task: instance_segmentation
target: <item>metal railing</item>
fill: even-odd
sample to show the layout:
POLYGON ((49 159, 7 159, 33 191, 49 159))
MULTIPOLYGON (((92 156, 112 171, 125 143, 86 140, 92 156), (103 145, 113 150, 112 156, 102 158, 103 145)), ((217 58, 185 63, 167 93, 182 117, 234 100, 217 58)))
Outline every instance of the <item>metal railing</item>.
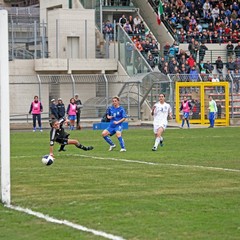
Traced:
POLYGON ((134 74, 151 72, 153 71, 151 67, 148 63, 144 56, 141 53, 135 46, 128 34, 126 33, 120 24, 118 24, 118 40, 119 60, 120 62, 128 74, 129 76, 133 76, 134 74))

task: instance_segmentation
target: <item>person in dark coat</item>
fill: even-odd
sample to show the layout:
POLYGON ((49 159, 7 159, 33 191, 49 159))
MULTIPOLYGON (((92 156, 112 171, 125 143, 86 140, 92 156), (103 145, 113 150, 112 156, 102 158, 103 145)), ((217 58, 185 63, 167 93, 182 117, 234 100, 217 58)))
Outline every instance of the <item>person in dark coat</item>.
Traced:
POLYGON ((58 118, 62 118, 65 117, 65 106, 61 98, 58 98, 57 111, 58 109, 58 118))
POLYGON ((50 111, 50 118, 53 119, 58 119, 59 118, 58 114, 58 110, 55 99, 53 99, 51 100, 50 111))

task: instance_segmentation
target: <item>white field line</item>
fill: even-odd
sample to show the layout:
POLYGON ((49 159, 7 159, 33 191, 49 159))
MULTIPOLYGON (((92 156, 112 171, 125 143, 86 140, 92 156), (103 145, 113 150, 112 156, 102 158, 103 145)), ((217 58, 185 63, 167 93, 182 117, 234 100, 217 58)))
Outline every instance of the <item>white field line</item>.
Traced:
POLYGON ((107 239, 116 240, 123 240, 125 239, 119 236, 114 236, 114 235, 92 229, 90 229, 81 225, 76 224, 68 221, 66 220, 59 220, 57 219, 41 213, 33 211, 29 209, 11 205, 5 205, 5 207, 18 211, 23 212, 27 214, 32 215, 39 218, 46 220, 48 222, 54 223, 67 226, 81 231, 91 233, 97 236, 100 236, 107 239))
POLYGON ((179 164, 163 163, 159 163, 149 162, 138 160, 134 160, 115 158, 108 158, 93 156, 87 155, 71 154, 67 154, 67 156, 72 156, 88 158, 104 160, 118 161, 123 162, 134 163, 150 165, 159 166, 170 166, 174 167, 191 168, 197 168, 205 170, 223 171, 234 172, 240 172, 240 169, 234 169, 215 167, 210 167, 198 165, 189 165, 179 164))
MULTIPOLYGON (((118 161, 123 162, 134 163, 150 165, 159 166, 170 166, 174 167, 191 168, 197 168, 205 170, 221 171, 234 172, 240 172, 240 169, 233 169, 216 167, 212 167, 197 165, 191 165, 168 163, 160 163, 148 162, 140 160, 123 159, 117 158, 107 158, 95 156, 88 155, 72 154, 66 154, 65 156, 81 157, 88 158, 104 160, 118 161)), ((27 158, 32 157, 30 158, 36 157, 32 155, 30 156, 15 156, 11 158, 27 158)), ((40 156, 35 156, 38 157, 40 156)))

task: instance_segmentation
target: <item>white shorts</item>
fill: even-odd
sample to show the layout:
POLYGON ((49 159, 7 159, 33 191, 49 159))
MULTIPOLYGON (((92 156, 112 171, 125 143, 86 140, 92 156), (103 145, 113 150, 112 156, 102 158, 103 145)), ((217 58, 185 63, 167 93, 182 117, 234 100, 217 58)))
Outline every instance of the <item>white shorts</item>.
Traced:
POLYGON ((154 124, 153 128, 153 132, 156 134, 159 128, 163 128, 163 130, 165 130, 167 126, 167 125, 163 123, 158 123, 160 124, 154 124))

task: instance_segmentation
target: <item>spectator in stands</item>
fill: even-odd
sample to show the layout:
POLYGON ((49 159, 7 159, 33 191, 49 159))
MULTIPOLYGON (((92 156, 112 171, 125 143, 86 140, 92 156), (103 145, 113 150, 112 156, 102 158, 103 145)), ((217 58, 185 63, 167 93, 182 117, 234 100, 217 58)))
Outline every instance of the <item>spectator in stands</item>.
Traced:
POLYGON ((194 42, 194 49, 192 55, 195 61, 197 60, 197 55, 200 48, 199 42, 196 40, 194 42))
POLYGON ((169 19, 170 23, 174 29, 177 25, 177 18, 174 12, 172 12, 171 17, 169 19))
POLYGON ((113 25, 108 19, 104 25, 103 23, 103 30, 104 38, 106 39, 110 39, 108 40, 113 41, 114 30, 113 25))
POLYGON ((216 21, 216 20, 218 17, 220 13, 220 11, 218 7, 218 5, 216 5, 212 10, 211 12, 214 24, 216 21))
POLYGON ((143 50, 142 43, 140 41, 136 41, 135 44, 136 49, 138 49, 142 54, 143 50))
POLYGON ((202 33, 203 29, 202 25, 201 25, 199 21, 196 27, 196 30, 200 33, 202 33))
POLYGON ((209 30, 212 30, 211 27, 209 29, 209 25, 213 23, 213 19, 211 13, 209 12, 207 12, 204 17, 204 19, 203 17, 204 22, 209 24, 208 27, 209 30))
POLYGON ((121 18, 120 16, 119 23, 123 28, 124 24, 128 21, 127 20, 124 14, 123 14, 121 18))
POLYGON ((178 55, 177 57, 177 61, 179 65, 180 65, 184 64, 185 66, 186 60, 187 60, 185 55, 184 54, 180 55, 180 59, 179 57, 178 55))
POLYGON ((177 38, 179 43, 185 43, 187 41, 186 36, 186 32, 183 27, 182 29, 181 27, 181 29, 177 31, 177 38))
POLYGON ((169 42, 166 42, 166 43, 163 48, 163 53, 165 61, 169 61, 169 52, 170 46, 169 42))
POLYGON ((165 62, 165 64, 163 68, 162 73, 166 75, 170 73, 169 72, 168 62, 165 62))
POLYGON ((183 59, 183 55, 184 56, 184 63, 185 63, 187 58, 189 57, 185 50, 181 49, 180 50, 176 56, 178 62, 181 63, 179 62, 183 61, 183 60, 180 59, 183 59))
POLYGON ((232 58, 234 50, 234 46, 231 41, 229 41, 226 47, 227 52, 227 56, 231 58, 232 58))
POLYGON ((145 44, 142 44, 143 50, 143 55, 147 60, 149 52, 151 48, 149 40, 147 40, 143 43, 145 44))
POLYGON ((209 128, 213 128, 215 123, 215 120, 217 112, 217 106, 215 101, 214 101, 212 96, 210 94, 209 96, 209 108, 208 106, 209 112, 209 120, 210 124, 209 128))
POLYGON ((134 22, 135 27, 138 27, 140 25, 141 21, 141 20, 138 15, 136 15, 133 20, 134 22))
POLYGON ((149 54, 148 59, 147 57, 147 61, 151 68, 154 70, 155 66, 155 62, 153 57, 152 54, 149 54))
POLYGON ((227 70, 228 70, 232 73, 234 73, 234 71, 236 68, 236 63, 232 61, 234 60, 231 58, 229 58, 229 60, 226 65, 227 70))
POLYGON ((30 107, 29 114, 32 114, 33 124, 33 132, 37 131, 36 130, 36 121, 38 121, 38 125, 41 132, 42 132, 42 125, 41 118, 41 114, 43 110, 43 108, 42 104, 39 100, 38 96, 34 96, 34 100, 31 104, 30 107))
POLYGON ((191 41, 188 45, 188 49, 191 55, 194 56, 195 56, 195 39, 193 38, 191 38, 191 41))
POLYGON ((144 23, 143 22, 142 20, 139 26, 138 26, 142 36, 145 36, 145 32, 146 32, 144 23))
POLYGON ((219 35, 217 31, 214 31, 214 32, 211 38, 212 39, 212 43, 220 43, 219 40, 219 35))
POLYGON ((178 67, 178 64, 175 58, 172 58, 169 62, 169 72, 170 74, 174 74, 175 73, 175 69, 177 69, 174 67, 178 67))
POLYGON ((195 82, 199 81, 198 80, 198 73, 199 75, 198 71, 197 71, 195 66, 194 66, 190 69, 189 78, 190 76, 190 81, 195 82))
POLYGON ((169 60, 171 60, 171 59, 176 57, 176 50, 174 45, 171 45, 169 49, 169 60))
POLYGON ((240 40, 235 47, 234 50, 236 58, 240 58, 240 40))
POLYGON ((206 43, 202 42, 199 48, 199 62, 204 60, 204 55, 205 57, 206 52, 208 49, 205 44, 206 43))
POLYGON ((179 52, 179 45, 177 41, 174 41, 173 44, 173 46, 175 50, 175 57, 179 52))
POLYGON ((134 25, 135 27, 133 17, 134 16, 130 15, 129 14, 128 21, 131 26, 133 32, 134 30, 134 25))
POLYGON ((150 44, 150 52, 153 56, 155 63, 158 63, 159 59, 159 51, 158 44, 155 39, 153 39, 150 44))
POLYGON ((204 4, 203 5, 203 17, 207 16, 205 15, 208 14, 211 10, 211 6, 209 2, 209 0, 206 0, 204 4))
POLYGON ((133 47, 132 43, 128 42, 126 44, 126 64, 129 65, 130 65, 132 61, 132 57, 133 47))
MULTIPOLYGON (((212 81, 214 83, 219 83, 220 81, 218 77, 217 78, 217 74, 213 74, 212 81)), ((222 87, 220 86, 221 87, 216 86, 215 89, 216 93, 218 94, 222 93, 222 87)))
POLYGON ((214 71, 214 66, 209 62, 211 61, 206 61, 208 62, 204 63, 204 68, 206 69, 206 73, 208 74, 212 74, 213 69, 214 71))
POLYGON ((158 68, 160 72, 162 72, 165 64, 165 60, 164 57, 161 57, 159 60, 158 64, 158 68))
POLYGON ((238 58, 240 57, 236 58, 235 62, 236 66, 236 69, 240 70, 240 58, 238 58))
POLYGON ((132 27, 128 20, 127 20, 125 24, 124 23, 123 27, 126 33, 128 33, 130 36, 133 32, 132 27))
POLYGON ((191 53, 188 59, 187 58, 187 63, 191 69, 194 65, 195 67, 196 62, 191 53))
POLYGON ((223 68, 224 66, 222 61, 221 56, 218 56, 218 57, 215 63, 216 63, 216 68, 217 72, 221 75, 223 74, 223 68))
MULTIPOLYGON (((186 60, 185 65, 184 63, 187 73, 189 73, 191 68, 189 64, 189 58, 187 59, 186 60)), ((195 66, 195 63, 192 65, 195 66)))
MULTIPOLYGON (((179 72, 180 74, 178 76, 180 81, 183 82, 189 82, 189 73, 184 64, 183 63, 180 67, 179 72)), ((187 88, 183 87, 184 88, 180 88, 180 93, 185 93, 186 95, 187 91, 187 88)))
POLYGON ((207 70, 206 69, 203 61, 200 61, 199 66, 199 71, 202 76, 204 76, 207 72, 207 70))

